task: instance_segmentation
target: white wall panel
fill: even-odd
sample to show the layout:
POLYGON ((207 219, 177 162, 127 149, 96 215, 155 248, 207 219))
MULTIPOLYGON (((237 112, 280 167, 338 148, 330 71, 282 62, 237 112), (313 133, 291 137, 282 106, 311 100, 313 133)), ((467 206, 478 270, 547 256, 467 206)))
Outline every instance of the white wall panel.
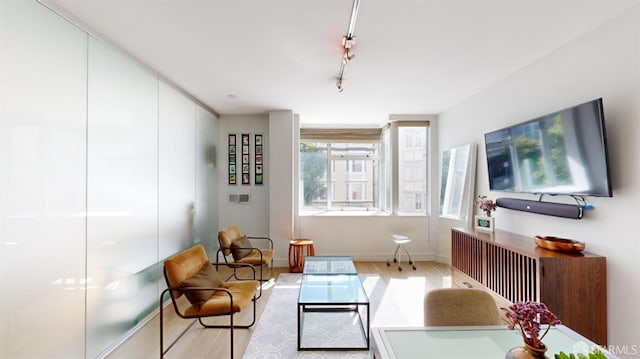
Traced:
POLYGON ((194 224, 195 196, 195 149, 195 104, 185 96, 166 84, 160 82, 159 89, 159 220, 158 224, 159 232, 159 258, 163 259, 183 249, 190 247, 194 242, 193 228, 194 224))
POLYGON ((269 232, 271 238, 274 242, 274 246, 276 261, 286 257, 288 263, 288 252, 289 242, 293 237, 293 219, 294 177, 293 172, 296 167, 293 162, 293 151, 299 151, 294 146, 294 127, 295 123, 292 111, 270 111, 269 116, 269 132, 267 138, 265 159, 266 175, 265 182, 268 186, 269 192, 268 210, 269 232))
POLYGON ((196 104, 196 170, 195 229, 194 233, 195 241, 203 243, 209 254, 210 258, 214 258, 213 256, 217 248, 218 208, 218 194, 217 190, 218 186, 217 172, 219 171, 220 165, 215 158, 215 154, 220 150, 216 147, 218 119, 213 115, 196 104))
POLYGON ((33 1, 2 0, 0 6, 0 358, 76 358, 84 356, 84 338, 85 219, 86 73, 86 35, 33 1))
POLYGON ((148 275, 149 267, 157 262, 158 244, 157 222, 158 218, 158 80, 132 61, 91 38, 89 42, 88 103, 88 164, 87 277, 87 357, 93 357, 101 352, 156 307, 157 296, 157 278, 148 275))

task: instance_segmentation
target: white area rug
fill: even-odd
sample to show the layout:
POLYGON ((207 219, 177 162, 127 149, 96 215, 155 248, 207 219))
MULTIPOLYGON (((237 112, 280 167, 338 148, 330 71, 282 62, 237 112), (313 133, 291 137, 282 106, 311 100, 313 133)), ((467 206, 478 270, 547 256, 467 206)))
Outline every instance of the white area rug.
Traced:
MULTIPOLYGON (((370 351, 297 351, 297 301, 301 275, 297 274, 284 273, 279 275, 260 320, 257 324, 244 355, 243 359, 279 359, 302 358, 308 359, 343 358, 353 359, 370 358, 370 351)), ((425 296, 425 278, 403 278, 389 284, 398 285, 408 289, 403 292, 403 298, 389 298, 379 283, 380 276, 372 274, 361 274, 360 277, 370 300, 371 329, 375 326, 421 326, 423 322, 423 310, 422 301, 425 296)), ((358 319, 345 313, 308 313, 305 317, 305 322, 303 339, 314 342, 303 342, 303 346, 314 346, 319 342, 323 346, 349 347, 363 345, 358 324, 344 322, 358 319), (322 317, 314 319, 314 314, 322 317)))

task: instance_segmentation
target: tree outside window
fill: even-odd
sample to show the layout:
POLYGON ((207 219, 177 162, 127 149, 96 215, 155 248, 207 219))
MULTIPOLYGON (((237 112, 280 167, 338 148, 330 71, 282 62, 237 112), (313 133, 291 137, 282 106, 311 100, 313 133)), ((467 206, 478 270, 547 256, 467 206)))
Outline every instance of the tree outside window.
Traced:
POLYGON ((314 200, 326 200, 327 191, 326 178, 326 149, 313 144, 302 143, 300 150, 300 169, 303 185, 303 197, 305 206, 314 206, 314 200))

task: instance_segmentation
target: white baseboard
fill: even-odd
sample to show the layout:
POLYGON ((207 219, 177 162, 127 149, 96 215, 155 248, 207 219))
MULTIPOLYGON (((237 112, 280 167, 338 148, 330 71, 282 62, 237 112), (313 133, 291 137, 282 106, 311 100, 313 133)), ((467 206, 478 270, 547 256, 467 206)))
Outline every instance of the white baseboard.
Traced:
POLYGON ((436 262, 437 261, 439 263, 449 264, 450 266, 451 262, 451 258, 448 256, 437 256, 436 262))

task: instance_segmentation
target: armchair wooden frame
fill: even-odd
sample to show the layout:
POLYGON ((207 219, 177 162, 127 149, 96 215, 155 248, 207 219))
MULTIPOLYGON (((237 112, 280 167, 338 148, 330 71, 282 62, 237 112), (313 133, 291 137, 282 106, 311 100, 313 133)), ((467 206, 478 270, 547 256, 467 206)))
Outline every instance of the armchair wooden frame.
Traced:
MULTIPOLYGON (((237 264, 229 265, 221 263, 219 264, 210 263, 216 266, 216 271, 219 265, 225 266, 233 269, 232 277, 237 277, 235 273, 238 268, 246 268, 252 271, 253 279, 239 279, 239 281, 253 281, 257 283, 253 290, 253 296, 251 300, 253 308, 252 312, 251 323, 238 325, 234 321, 234 314, 242 310, 239 303, 234 302, 234 289, 230 289, 221 287, 191 287, 171 286, 170 276, 167 272, 166 261, 163 270, 164 276, 168 287, 161 292, 159 303, 160 319, 160 358, 162 358, 177 342, 195 324, 196 320, 205 328, 221 328, 230 329, 230 358, 234 359, 234 329, 247 329, 253 326, 256 320, 256 295, 259 284, 256 280, 256 275, 255 268, 248 264, 237 264), (223 302, 217 311, 208 313, 197 310, 188 311, 193 307, 189 307, 181 309, 178 300, 187 291, 215 290, 218 293, 224 293, 224 296, 219 296, 215 299, 209 299, 213 301, 223 302), (177 316, 184 319, 194 319, 165 350, 164 347, 164 298, 168 292, 172 305, 177 316), (209 317, 217 317, 220 316, 229 316, 229 324, 207 324, 201 319, 209 317), (224 302, 228 296, 228 306, 224 302)), ((202 246, 201 251, 205 251, 202 246)))
MULTIPOLYGON (((216 266, 220 263, 219 259, 221 255, 225 264, 229 266, 244 265, 248 264, 254 267, 259 267, 260 271, 258 280, 261 282, 269 281, 264 278, 264 266, 269 265, 273 266, 274 246, 271 238, 264 236, 242 236, 237 225, 233 225, 218 232, 218 236, 219 248, 216 255, 216 266), (253 246, 249 247, 245 246, 233 246, 232 243, 244 237, 250 240, 264 240, 268 248, 262 248, 253 246), (236 259, 233 254, 233 250, 251 250, 252 254, 240 259, 236 259), (233 263, 229 259, 230 254, 233 258, 233 263)), ((259 289, 259 293, 256 299, 260 298, 262 294, 262 284, 259 289)), ((232 275, 237 280, 242 279, 237 276, 235 269, 232 275)), ((231 278, 230 276, 227 280, 231 278)))

